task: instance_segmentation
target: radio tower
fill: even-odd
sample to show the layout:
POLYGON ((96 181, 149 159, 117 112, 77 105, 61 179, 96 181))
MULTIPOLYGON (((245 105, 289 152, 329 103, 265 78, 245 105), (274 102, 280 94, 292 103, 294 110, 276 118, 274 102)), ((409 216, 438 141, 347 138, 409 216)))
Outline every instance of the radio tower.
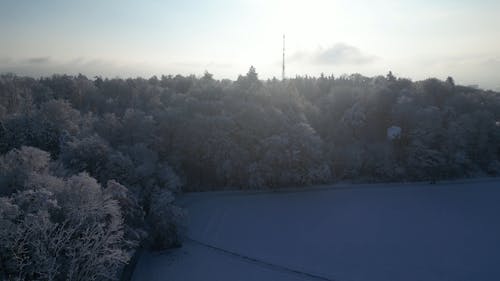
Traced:
POLYGON ((282 56, 283 54, 282 63, 282 79, 284 82, 285 78, 285 34, 283 34, 283 52, 282 56))

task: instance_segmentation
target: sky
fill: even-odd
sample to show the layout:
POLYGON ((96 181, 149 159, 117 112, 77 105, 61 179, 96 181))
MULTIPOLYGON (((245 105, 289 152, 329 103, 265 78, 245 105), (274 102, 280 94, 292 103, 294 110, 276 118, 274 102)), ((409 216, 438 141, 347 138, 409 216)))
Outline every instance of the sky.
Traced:
POLYGON ((245 74, 251 65, 255 66, 261 79, 281 77, 283 33, 286 37, 286 76, 330 74, 337 75, 359 73, 369 76, 384 75, 391 70, 396 76, 419 80, 434 76, 443 80, 450 75, 460 84, 477 85, 486 89, 500 90, 500 1, 496 0, 372 0, 368 1, 354 0, 216 0, 212 1, 174 0, 0 0, 0 72, 13 72, 21 75, 46 76, 53 73, 84 74, 88 76, 121 77, 147 77, 165 74, 202 75, 206 70, 218 78, 236 79, 239 74, 245 74))

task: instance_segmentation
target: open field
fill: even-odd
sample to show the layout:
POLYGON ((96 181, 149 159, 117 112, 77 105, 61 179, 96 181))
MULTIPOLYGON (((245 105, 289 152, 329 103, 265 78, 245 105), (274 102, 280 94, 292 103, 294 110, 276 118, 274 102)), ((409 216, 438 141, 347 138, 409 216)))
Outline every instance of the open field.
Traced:
POLYGON ((304 192, 296 191, 272 193, 218 192, 214 193, 196 193, 185 196, 181 201, 188 209, 190 215, 187 234, 188 238, 183 248, 161 253, 144 253, 139 262, 132 280, 337 280, 341 281, 406 280, 500 280, 500 224, 498 219, 500 214, 500 181, 491 181, 435 184, 347 185, 304 192))

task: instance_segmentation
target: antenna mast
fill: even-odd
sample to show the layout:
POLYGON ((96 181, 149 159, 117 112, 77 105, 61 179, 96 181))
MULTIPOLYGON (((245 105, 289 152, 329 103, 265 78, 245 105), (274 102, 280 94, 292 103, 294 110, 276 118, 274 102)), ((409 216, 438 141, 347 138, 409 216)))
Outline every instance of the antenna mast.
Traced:
POLYGON ((283 34, 283 50, 282 67, 282 80, 285 80, 285 34, 283 34))

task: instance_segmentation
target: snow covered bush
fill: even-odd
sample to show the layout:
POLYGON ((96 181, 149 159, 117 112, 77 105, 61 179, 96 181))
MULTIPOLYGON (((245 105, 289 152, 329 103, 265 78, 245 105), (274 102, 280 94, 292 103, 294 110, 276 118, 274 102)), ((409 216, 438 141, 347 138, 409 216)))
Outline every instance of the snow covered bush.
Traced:
POLYGON ((167 189, 155 189, 151 195, 151 199, 148 217, 149 224, 152 228, 151 233, 151 240, 153 248, 158 249, 163 249, 171 247, 176 247, 181 245, 181 236, 185 219, 186 219, 186 214, 184 210, 173 204, 174 200, 174 197, 171 191, 167 189))

